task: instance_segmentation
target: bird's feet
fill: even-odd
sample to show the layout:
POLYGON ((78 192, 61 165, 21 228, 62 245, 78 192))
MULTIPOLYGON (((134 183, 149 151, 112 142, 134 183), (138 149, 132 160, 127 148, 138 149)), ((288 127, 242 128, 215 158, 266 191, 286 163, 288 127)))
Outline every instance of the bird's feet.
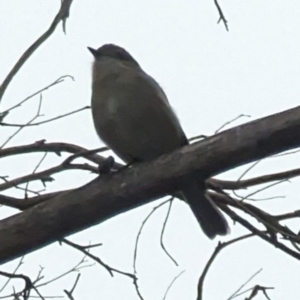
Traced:
POLYGON ((102 163, 98 165, 98 169, 99 175, 106 175, 110 173, 114 165, 115 161, 113 157, 114 156, 108 156, 102 163))

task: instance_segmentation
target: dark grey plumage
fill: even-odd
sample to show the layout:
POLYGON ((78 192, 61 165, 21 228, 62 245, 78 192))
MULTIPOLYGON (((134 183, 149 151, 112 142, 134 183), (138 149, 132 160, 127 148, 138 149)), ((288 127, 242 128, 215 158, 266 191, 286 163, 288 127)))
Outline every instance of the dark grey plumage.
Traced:
MULTIPOLYGON (((173 151, 178 148, 189 144, 179 122, 170 105, 165 94, 159 85, 154 79, 144 72, 136 60, 124 49, 115 45, 107 44, 96 50, 89 48, 95 59, 93 67, 92 100, 92 112, 95 128, 100 138, 121 158, 128 163, 155 159, 159 156, 173 151)), ((213 238, 217 235, 226 235, 229 230, 228 225, 224 217, 213 202, 205 196, 204 184, 193 178, 184 185, 183 195, 186 201, 190 206, 203 231, 209 238, 213 238)))

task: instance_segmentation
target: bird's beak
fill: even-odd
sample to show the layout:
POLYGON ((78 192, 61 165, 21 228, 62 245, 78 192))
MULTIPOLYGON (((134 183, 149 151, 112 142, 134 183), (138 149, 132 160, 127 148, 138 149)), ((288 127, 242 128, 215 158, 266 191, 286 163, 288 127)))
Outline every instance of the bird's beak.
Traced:
POLYGON ((92 54, 95 58, 99 55, 97 50, 94 49, 90 47, 87 47, 87 48, 92 54))

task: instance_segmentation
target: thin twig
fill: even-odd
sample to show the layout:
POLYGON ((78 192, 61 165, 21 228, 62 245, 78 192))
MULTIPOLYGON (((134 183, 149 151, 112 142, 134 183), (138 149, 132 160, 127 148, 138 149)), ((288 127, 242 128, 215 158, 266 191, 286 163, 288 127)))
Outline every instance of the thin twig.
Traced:
POLYGON ((4 123, 0 123, 1 126, 14 127, 20 127, 22 128, 26 126, 27 127, 42 125, 54 121, 58 120, 77 113, 87 109, 90 109, 90 106, 86 106, 79 109, 74 110, 70 112, 57 116, 46 120, 34 123, 18 124, 4 123))
POLYGON ((83 253, 87 256, 91 258, 107 270, 112 277, 114 276, 113 272, 118 273, 124 275, 128 277, 129 277, 135 281, 137 280, 135 276, 134 275, 127 272, 124 272, 117 269, 111 267, 105 263, 98 257, 92 254, 84 247, 74 243, 66 239, 63 239, 60 241, 78 250, 83 253))
POLYGON ((34 285, 33 287, 32 287, 35 292, 36 292, 40 299, 45 300, 45 296, 44 298, 42 295, 34 285))
POLYGON ((198 291, 197 300, 202 300, 203 298, 203 289, 204 279, 205 279, 209 269, 215 259, 220 252, 221 250, 230 245, 237 242, 254 236, 254 234, 248 234, 240 237, 236 238, 224 243, 219 242, 211 256, 206 265, 199 279, 198 284, 198 291))
POLYGON ((244 300, 249 300, 254 299, 254 297, 259 293, 257 292, 262 291, 265 296, 268 300, 271 300, 267 294, 266 291, 268 289, 275 289, 272 287, 264 287, 259 285, 255 285, 249 297, 244 300))
POLYGON ((65 77, 66 78, 71 78, 74 82, 74 77, 73 77, 70 75, 64 75, 60 77, 52 83, 34 93, 30 95, 18 103, 14 105, 2 112, 2 114, 7 114, 11 111, 19 107, 23 104, 37 95, 38 95, 52 87, 60 83, 64 82, 65 77))
MULTIPOLYGON (((85 158, 100 152, 106 151, 109 149, 106 147, 100 147, 102 148, 98 148, 90 150, 84 150, 80 152, 74 154, 68 157, 64 162, 64 164, 69 164, 73 161, 78 158, 85 158)), ((103 161, 100 162, 103 163, 103 161)))
POLYGON ((283 196, 271 196, 273 197, 259 198, 250 198, 248 196, 246 200, 248 201, 259 202, 274 200, 277 199, 284 199, 287 197, 283 196))
MULTIPOLYGON (((35 168, 34 169, 32 173, 33 174, 35 173, 45 159, 47 155, 47 151, 42 157, 35 168)), ((30 181, 27 181, 25 188, 25 196, 24 196, 26 200, 28 198, 28 194, 27 193, 30 181)))
POLYGON ((44 271, 44 267, 40 266, 40 269, 35 280, 33 282, 34 285, 41 280, 44 279, 44 276, 42 276, 42 272, 44 271))
POLYGON ((236 297, 237 297, 239 292, 255 277, 261 272, 262 272, 263 269, 261 268, 252 275, 251 276, 251 277, 238 288, 227 300, 231 300, 236 297))
POLYGON ((54 180, 51 176, 51 175, 59 173, 63 171, 70 170, 84 170, 89 171, 95 174, 98 174, 98 170, 97 168, 85 163, 86 164, 66 164, 63 162, 57 166, 48 169, 40 172, 30 174, 20 177, 14 179, 10 181, 0 184, 0 191, 4 191, 5 190, 30 181, 40 180, 45 184, 46 182, 50 182, 54 180))
POLYGON ((79 279, 81 275, 80 273, 78 274, 77 275, 77 276, 73 286, 70 291, 71 295, 73 293, 78 283, 79 279))
MULTIPOLYGON (((16 198, 0 194, 0 204, 3 205, 17 209, 23 211, 29 208, 49 200, 62 194, 70 192, 73 189, 68 189, 70 190, 66 190, 55 192, 40 195, 38 192, 30 191, 39 195, 29 198, 24 201, 24 199, 20 198, 16 198)), ((23 190, 25 189, 21 188, 19 188, 23 190)))
POLYGON ((237 181, 239 181, 237 182, 241 181, 242 178, 252 169, 259 163, 263 160, 259 160, 255 162, 243 172, 240 176, 237 181))
POLYGON ((255 235, 261 238, 266 241, 272 245, 277 249, 279 249, 294 258, 300 261, 300 254, 294 251, 278 241, 272 237, 268 236, 266 232, 263 232, 259 230, 254 226, 244 219, 237 214, 227 206, 226 205, 222 205, 222 210, 227 214, 236 222, 237 222, 250 231, 255 235))
POLYGON ((244 180, 237 182, 237 189, 250 187, 253 186, 270 182, 274 181, 278 181, 287 180, 295 177, 300 176, 300 168, 296 168, 298 169, 294 169, 277 173, 260 176, 244 180))
POLYGON ((164 244, 163 239, 166 226, 170 213, 173 201, 173 197, 170 201, 170 202, 166 217, 164 221, 161 233, 160 239, 160 243, 162 248, 166 254, 177 267, 178 265, 177 261, 171 256, 171 255, 167 250, 164 244))
POLYGON ((61 6, 58 12, 48 30, 39 37, 23 54, 17 62, 4 80, 1 86, 0 87, 0 103, 6 90, 8 86, 13 78, 18 72, 24 64, 30 57, 51 35, 55 30, 57 26, 61 21, 65 24, 66 19, 69 15, 70 8, 73 0, 65 0, 61 1, 61 6))
POLYGON ((289 180, 287 179, 283 179, 283 180, 275 182, 271 184, 261 188, 241 198, 243 199, 239 200, 242 201, 249 199, 247 198, 257 194, 258 193, 268 189, 279 184, 284 183, 282 182, 286 182, 289 180))
POLYGON ((186 271, 184 270, 182 271, 175 277, 174 278, 169 285, 170 286, 168 286, 163 298, 161 299, 164 300, 165 300, 168 294, 168 293, 173 285, 174 285, 175 281, 186 271))
MULTIPOLYGON (((12 273, 13 274, 15 274, 21 266, 23 263, 25 256, 22 256, 18 264, 15 269, 12 273)), ((0 290, 0 293, 3 292, 3 291, 8 284, 12 278, 10 276, 7 281, 5 283, 0 290)))
POLYGON ((229 121, 223 124, 220 128, 215 131, 215 134, 219 133, 222 129, 228 125, 229 125, 239 119, 243 117, 248 117, 248 118, 252 117, 250 115, 240 114, 240 115, 229 121))
POLYGON ((21 130, 33 122, 39 117, 41 116, 40 111, 41 111, 42 99, 42 93, 40 96, 39 103, 36 115, 34 117, 21 127, 16 130, 16 132, 11 135, 0 147, 0 149, 4 148, 8 143, 8 142, 12 140, 12 138, 16 136, 21 130))
POLYGON ((0 185, 0 191, 2 191, 12 187, 15 187, 20 184, 36 180, 41 180, 44 184, 48 181, 54 181, 50 176, 57 173, 68 170, 86 170, 96 174, 98 174, 98 168, 85 163, 86 164, 70 164, 75 159, 81 157, 89 156, 90 154, 94 154, 104 149, 102 148, 98 148, 93 150, 85 150, 81 152, 74 154, 67 158, 60 164, 56 166, 40 172, 36 173, 34 172, 28 175, 22 176, 14 179, 10 181, 6 180, 6 182, 0 185))
MULTIPOLYGON (((38 141, 32 144, 18 146, 2 149, 0 149, 0 158, 5 157, 16 155, 20 155, 25 154, 39 152, 51 152, 61 156, 61 152, 65 152, 74 154, 78 154, 80 156, 97 164, 98 165, 103 163, 106 158, 98 155, 92 152, 96 151, 97 153, 102 152, 109 150, 107 147, 104 147, 93 150, 88 150, 82 147, 73 144, 63 143, 46 143, 43 139, 42 141, 38 141)), ((119 169, 125 165, 114 162, 114 168, 119 169)))
MULTIPOLYGON (((16 198, 10 197, 6 197, 2 195, 1 194, 1 198, 0 203, 6 205, 5 202, 7 201, 8 203, 8 207, 10 202, 13 203, 15 199, 16 198), (3 202, 1 201, 4 200, 3 202)), ((37 196, 40 196, 40 193, 44 191, 44 189, 42 190, 36 191, 28 189, 27 188, 27 192, 29 192, 37 196)), ((1 179, 6 183, 9 185, 11 181, 7 180, 5 176, 0 176, 0 180, 1 179)), ((17 186, 18 185, 14 185, 11 187, 13 187, 20 190, 25 191, 25 188, 17 186)), ((13 207, 15 206, 10 206, 13 207)))
POLYGON ((15 274, 9 273, 2 271, 0 271, 0 275, 4 276, 11 279, 21 279, 25 281, 25 286, 23 290, 21 292, 13 294, 13 295, 17 296, 22 295, 24 299, 25 300, 26 300, 29 298, 31 289, 33 288, 33 285, 29 277, 21 274, 15 274))
POLYGON ((300 216, 300 210, 296 210, 296 211, 283 214, 274 216, 274 218, 275 218, 280 221, 283 220, 285 220, 295 218, 299 218, 300 216))
POLYGON ((189 138, 189 142, 196 141, 203 139, 205 139, 209 137, 206 135, 202 135, 204 134, 196 136, 195 136, 191 138, 189 138))
POLYGON ((84 256, 76 265, 69 270, 47 281, 46 281, 34 286, 37 288, 47 285, 60 279, 71 273, 75 272, 79 272, 81 269, 93 266, 95 264, 88 264, 84 265, 84 263, 87 263, 86 256, 84 256))
POLYGON ((215 6, 216 6, 219 13, 219 18, 218 23, 222 22, 221 21, 223 22, 225 27, 228 32, 229 30, 228 25, 228 21, 226 19, 220 6, 217 0, 214 0, 215 6))
POLYGON ((80 273, 78 274, 77 275, 77 276, 73 286, 70 291, 64 290, 64 291, 70 300, 74 300, 74 299, 73 295, 72 295, 74 291, 76 286, 77 286, 79 279, 81 275, 80 273))
MULTIPOLYGON (((146 223, 155 211, 162 206, 170 201, 171 201, 172 198, 165 201, 154 207, 144 220, 141 225, 137 235, 136 240, 134 251, 133 266, 133 273, 136 278, 137 278, 137 266, 136 268, 137 262, 137 251, 140 237, 143 229, 146 223)), ((141 300, 144 300, 143 296, 141 294, 137 282, 133 285, 135 285, 135 287, 137 294, 141 300)))
MULTIPOLYGON (((249 204, 245 205, 247 203, 231 198, 227 196, 230 200, 231 201, 230 205, 232 205, 237 208, 241 209, 244 212, 255 218, 256 218, 256 220, 260 222, 267 228, 268 232, 269 233, 273 232, 273 238, 277 233, 281 233, 283 236, 287 236, 292 239, 296 242, 300 242, 300 240, 295 233, 294 233, 286 227, 281 226, 275 218, 273 217, 268 213, 262 210, 261 210, 254 206, 249 204)), ((223 204, 220 208, 227 213, 226 209, 229 209, 228 207, 225 208, 223 204)), ((254 226, 251 225, 253 229, 253 230, 257 230, 254 226)), ((257 232, 258 233, 262 234, 262 232, 258 230, 257 232)))
POLYGON ((295 149, 297 150, 292 150, 277 154, 276 154, 271 157, 280 157, 289 155, 299 153, 300 151, 300 149, 295 149))

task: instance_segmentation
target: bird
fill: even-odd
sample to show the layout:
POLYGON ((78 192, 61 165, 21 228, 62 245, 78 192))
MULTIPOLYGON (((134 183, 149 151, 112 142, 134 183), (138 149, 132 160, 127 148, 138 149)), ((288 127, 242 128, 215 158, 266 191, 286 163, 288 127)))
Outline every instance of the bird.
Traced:
MULTIPOLYGON (((118 156, 127 164, 152 160, 162 155, 173 151, 188 144, 188 140, 163 90, 155 80, 143 70, 140 65, 127 50, 114 44, 105 44, 97 49, 88 47, 94 58, 92 69, 92 86, 91 109, 95 129, 100 139, 118 156)), ((219 235, 226 235, 229 231, 228 222, 212 200, 205 195, 205 184, 197 178, 191 178, 181 191, 184 199, 188 204, 206 236, 212 239, 219 235)))

